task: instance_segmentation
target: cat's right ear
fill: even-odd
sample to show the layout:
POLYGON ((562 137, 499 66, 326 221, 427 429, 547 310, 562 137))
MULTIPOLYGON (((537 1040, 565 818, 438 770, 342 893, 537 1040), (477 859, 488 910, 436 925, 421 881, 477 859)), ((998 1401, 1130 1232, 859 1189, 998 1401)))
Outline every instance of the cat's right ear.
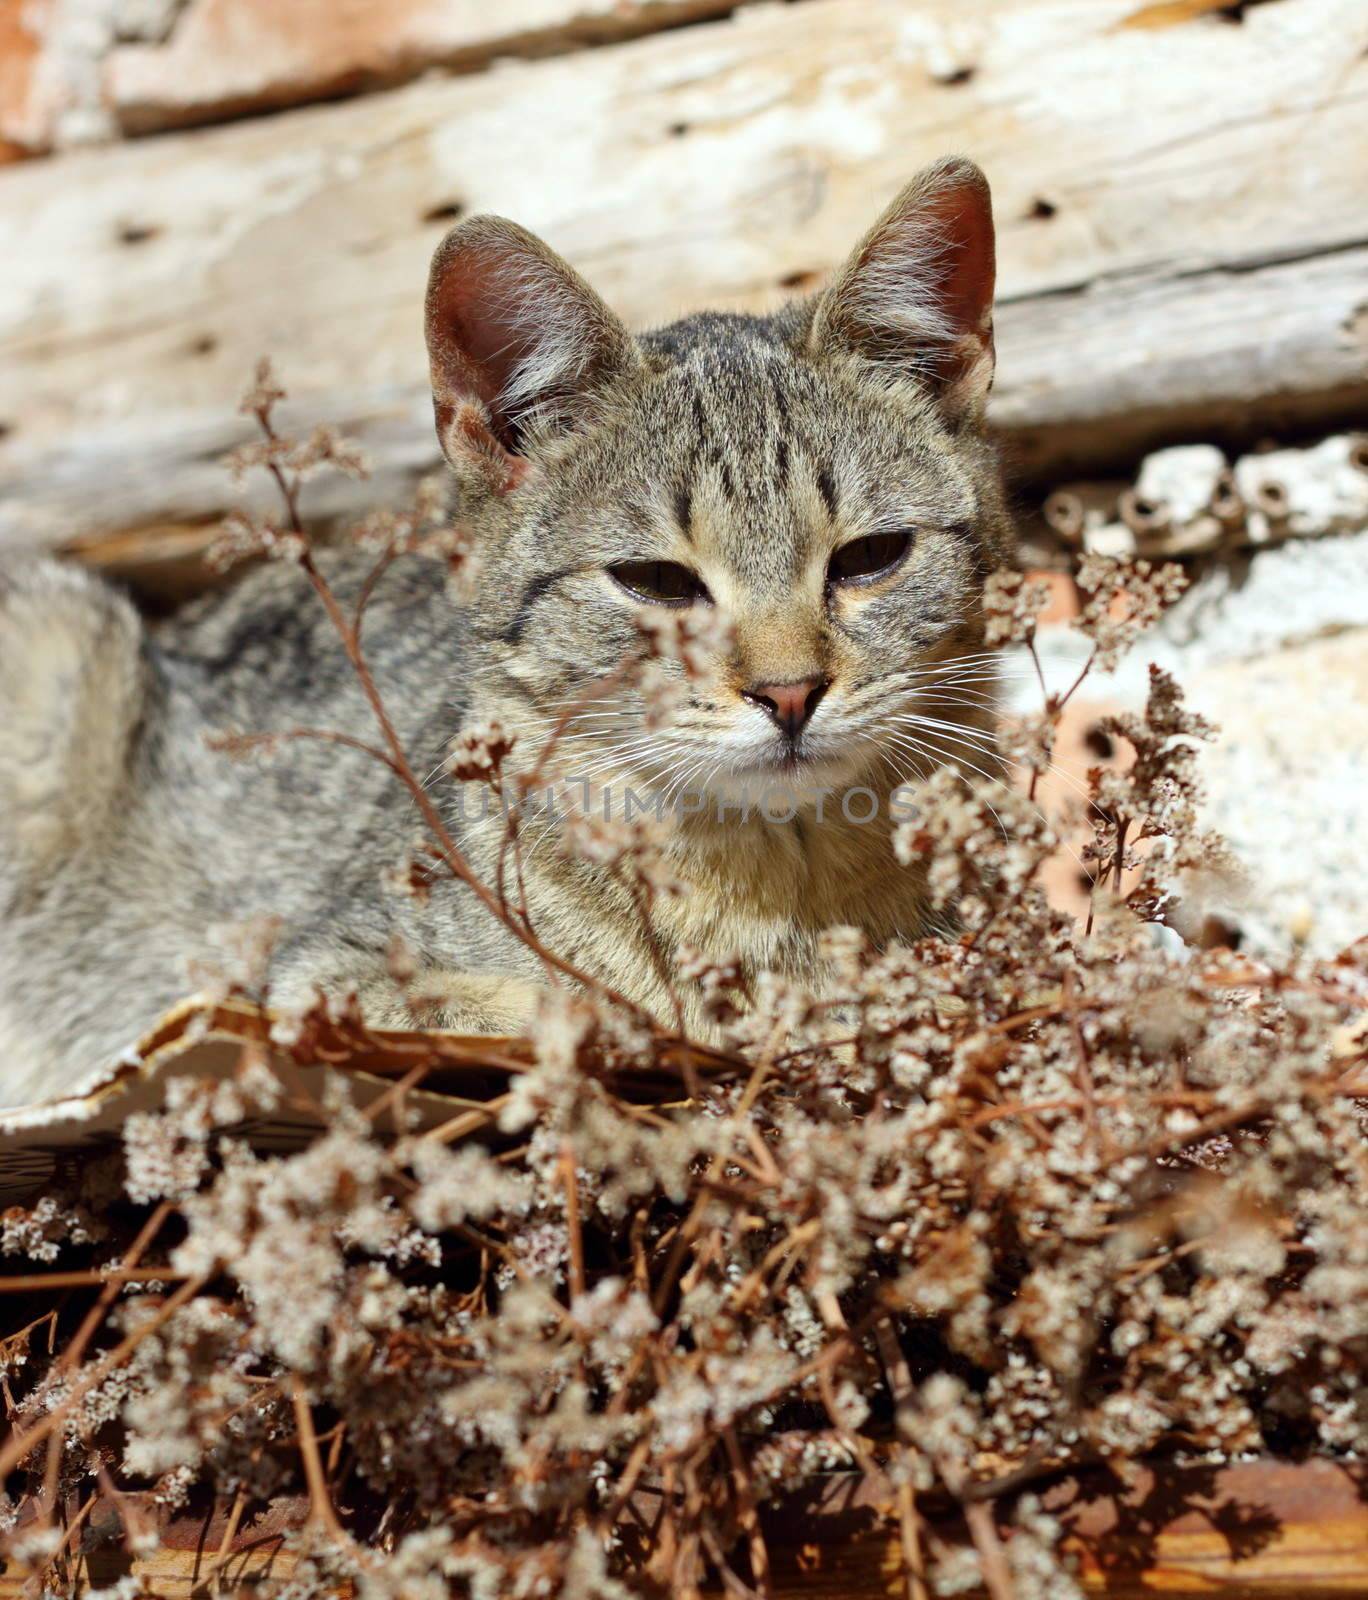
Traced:
POLYGON ((451 230, 435 252, 428 281, 425 318, 438 437, 448 461, 457 468, 481 465, 494 488, 505 493, 522 481, 530 467, 524 449, 529 438, 572 428, 591 413, 596 394, 641 363, 639 350, 626 328, 572 269, 535 236, 506 219, 484 215, 464 221, 451 230))
POLYGON ((817 300, 808 335, 809 348, 816 354, 838 349, 863 359, 871 372, 890 380, 913 378, 931 389, 951 419, 980 419, 991 385, 994 365, 993 306, 995 275, 994 229, 989 188, 982 171, 966 158, 949 157, 927 168, 902 191, 817 300))

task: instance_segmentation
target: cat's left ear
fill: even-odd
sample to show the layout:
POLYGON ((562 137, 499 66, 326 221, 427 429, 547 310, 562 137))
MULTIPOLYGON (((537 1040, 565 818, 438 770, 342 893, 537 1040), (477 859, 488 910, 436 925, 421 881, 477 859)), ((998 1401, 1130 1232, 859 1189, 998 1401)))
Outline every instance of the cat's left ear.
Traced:
POLYGON ((438 437, 448 461, 457 468, 479 461, 500 491, 515 488, 529 469, 523 446, 530 433, 571 428, 588 416, 598 393, 641 363, 642 357, 628 330, 565 262, 532 234, 502 217, 482 216, 465 220, 450 231, 435 253, 429 275, 425 319, 438 437))
POLYGON ((950 157, 926 169, 905 188, 864 239, 817 302, 807 337, 814 355, 840 348, 863 357, 892 376, 915 376, 930 386, 954 421, 980 418, 992 382, 994 359, 992 310, 995 278, 995 243, 989 186, 981 170, 966 158, 950 157))

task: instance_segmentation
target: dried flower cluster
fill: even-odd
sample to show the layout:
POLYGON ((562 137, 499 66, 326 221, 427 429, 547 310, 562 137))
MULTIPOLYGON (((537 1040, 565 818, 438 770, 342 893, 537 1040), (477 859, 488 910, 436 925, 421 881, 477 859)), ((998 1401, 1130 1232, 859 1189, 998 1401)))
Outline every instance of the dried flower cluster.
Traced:
POLYGON ((1090 553, 1079 565, 1075 578, 1083 595, 1082 624, 1094 643, 1093 664, 1103 671, 1111 671, 1144 630, 1155 622, 1165 607, 1175 601, 1187 584, 1187 577, 1178 563, 1166 563, 1157 567, 1144 560, 1128 565, 1110 558, 1090 553))
POLYGON ((989 575, 984 587, 985 643, 990 646, 1013 642, 1023 642, 1033 637, 1037 621, 1049 602, 1050 592, 1048 583, 1038 578, 1029 578, 1015 570, 1003 569, 989 575))
MULTIPOLYGON (((771 1509, 838 1470, 877 1477, 913 1599, 988 1591, 996 1600, 1063 1600, 1080 1593, 1060 1544, 1071 1529, 1029 1491, 1063 1466, 1100 1462, 1124 1478, 1135 1459, 1368 1448, 1362 1372, 1368 1341, 1368 1164, 1363 1117, 1368 948, 1276 968, 1154 934, 1172 904, 1172 875, 1216 859, 1195 826, 1193 749, 1208 731, 1158 674, 1146 712, 1110 725, 1136 752, 1128 772, 1093 774, 1095 914, 1086 932, 1048 906, 1036 880, 1055 835, 1027 795, 943 770, 896 838, 901 859, 922 861, 948 936, 875 951, 849 928, 825 936, 834 987, 816 995, 775 974, 747 986, 737 966, 689 953, 673 977, 702 991, 717 1036, 700 1046, 592 985, 553 990, 520 1058, 492 1057, 448 1121, 423 1131, 404 1094, 452 1086, 435 1043, 380 1103, 359 1110, 339 1051, 307 1107, 314 1135, 288 1152, 255 1147, 249 1132, 286 1094, 265 1049, 247 1049, 233 1079, 178 1086, 160 1113, 129 1121, 120 1158, 84 1164, 3 1221, 2 1250, 90 1275, 73 1297, 11 1298, 0 1360, 12 1438, 3 1448, 9 1556, 64 1593, 84 1539, 146 1552, 158 1538, 152 1506, 231 1509, 223 1549, 279 1496, 306 1496, 284 1561, 255 1594, 417 1600, 440 1595, 687 1596, 716 1581, 737 1597, 775 1592, 771 1509), (967 1538, 951 1540, 938 1516, 962 1506, 967 1538)), ((1175 591, 1168 572, 1091 565, 1082 624, 1104 659, 1175 591)), ((1009 636, 1031 643, 1036 598, 1001 580, 987 598, 1009 636)), ((498 768, 498 730, 483 730, 459 756, 475 773, 498 768)), ((618 863, 622 849, 581 823, 568 846, 618 863)), ((308 1061, 308 1017, 289 1036, 308 1061)), ((659 650, 688 667, 688 640, 659 650)), ((455 869, 438 837, 433 870, 455 869)), ((207 1591, 232 1568, 208 1562, 207 1591)))
POLYGON ((505 758, 512 749, 515 739, 496 719, 486 723, 464 727, 451 744, 444 765, 447 775, 457 782, 473 782, 492 783, 497 780, 505 758))
POLYGON ((708 686, 718 663, 727 658, 731 637, 731 620, 721 607, 691 608, 672 611, 649 607, 642 610, 638 620, 643 643, 644 660, 637 664, 637 678, 644 704, 644 725, 652 731, 668 726, 689 698, 691 686, 708 686))

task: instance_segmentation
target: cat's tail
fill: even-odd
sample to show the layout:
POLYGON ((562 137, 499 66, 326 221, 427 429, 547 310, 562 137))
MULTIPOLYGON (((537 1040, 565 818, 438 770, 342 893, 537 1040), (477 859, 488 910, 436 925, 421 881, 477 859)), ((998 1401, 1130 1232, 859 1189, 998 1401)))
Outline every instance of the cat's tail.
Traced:
POLYGON ((43 884, 65 861, 95 845, 114 820, 127 786, 133 737, 145 712, 150 677, 141 622, 129 602, 105 584, 73 566, 37 559, 0 567, 0 912, 17 911, 41 893, 43 884))

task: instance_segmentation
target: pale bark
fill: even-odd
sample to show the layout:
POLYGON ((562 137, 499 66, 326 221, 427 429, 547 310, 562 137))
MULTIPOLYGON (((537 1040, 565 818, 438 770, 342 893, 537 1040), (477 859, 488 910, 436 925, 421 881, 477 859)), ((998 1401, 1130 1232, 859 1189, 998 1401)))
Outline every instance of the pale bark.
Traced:
POLYGON ((306 422, 334 421, 364 439, 379 469, 368 485, 319 486, 316 508, 345 514, 397 496, 435 461, 419 310, 428 257, 454 211, 501 210, 544 234, 634 323, 652 323, 707 304, 762 308, 820 280, 909 173, 951 148, 975 155, 993 178, 1000 235, 999 381, 994 414, 1022 471, 1038 475, 1120 462, 1157 443, 1341 422, 1368 406, 1368 52, 1368 13, 1358 0, 1284 0, 1248 7, 1240 24, 1207 16, 1139 28, 1131 0, 860 0, 806 0, 635 42, 202 131, 139 141, 0 170, 0 542, 48 545, 216 516, 235 499, 216 457, 246 431, 233 402, 260 353, 272 352, 306 422))

